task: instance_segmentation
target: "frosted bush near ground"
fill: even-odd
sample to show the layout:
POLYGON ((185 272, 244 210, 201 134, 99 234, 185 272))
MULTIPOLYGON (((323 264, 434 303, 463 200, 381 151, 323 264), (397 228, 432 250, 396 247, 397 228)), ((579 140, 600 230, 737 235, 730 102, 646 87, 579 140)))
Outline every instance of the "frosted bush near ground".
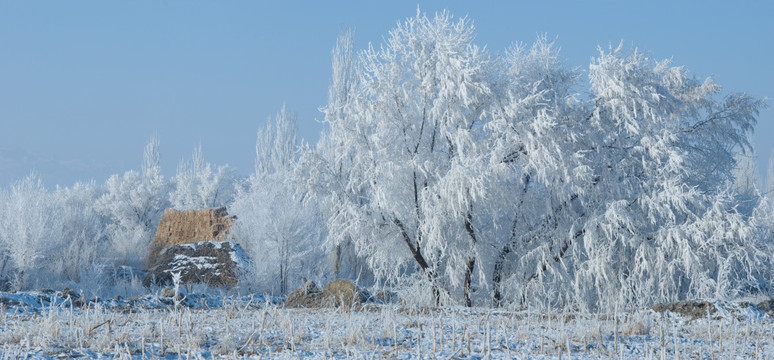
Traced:
POLYGON ((567 357, 578 359, 617 358, 675 358, 678 351, 680 358, 770 358, 774 355, 772 318, 757 310, 727 303, 710 318, 691 319, 672 313, 661 314, 648 309, 627 312, 594 314, 576 312, 514 311, 454 307, 434 308, 405 307, 396 305, 372 306, 362 311, 343 309, 287 309, 265 303, 223 298, 225 306, 197 309, 171 306, 167 309, 117 311, 98 304, 86 310, 59 304, 42 308, 2 307, 0 320, 0 358, 80 356, 91 358, 110 356, 121 358, 244 358, 417 358, 532 358, 537 359, 567 357))

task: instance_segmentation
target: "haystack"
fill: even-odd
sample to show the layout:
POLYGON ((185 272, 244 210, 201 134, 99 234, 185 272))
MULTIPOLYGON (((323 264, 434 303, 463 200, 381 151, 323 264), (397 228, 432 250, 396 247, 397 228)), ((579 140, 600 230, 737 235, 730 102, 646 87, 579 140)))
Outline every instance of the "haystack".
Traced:
POLYGON ((166 209, 161 219, 154 239, 149 247, 148 260, 148 266, 152 268, 157 262, 156 258, 160 251, 171 246, 176 245, 207 241, 228 241, 229 230, 234 223, 235 217, 228 214, 225 207, 216 208, 197 210, 187 210, 183 211, 171 209, 166 209))
POLYGON ((320 291, 313 281, 308 281, 300 288, 289 294, 284 304, 284 307, 291 308, 339 308, 348 309, 353 307, 357 307, 365 303, 369 297, 367 292, 357 287, 353 282, 343 279, 338 279, 331 282, 320 291))
POLYGON ((338 279, 331 282, 323 288, 322 294, 328 301, 328 306, 349 308, 354 305, 358 305, 367 302, 368 296, 366 292, 360 289, 351 281, 343 279, 338 279))
POLYGON ((284 304, 284 307, 293 308, 320 308, 323 298, 323 294, 313 281, 307 281, 303 286, 295 290, 289 294, 284 304))
POLYGON ((236 242, 220 242, 207 241, 185 244, 173 245, 164 249, 157 254, 157 263, 149 269, 142 283, 147 287, 155 285, 174 285, 173 274, 180 273, 180 284, 206 284, 213 287, 219 287, 232 288, 237 285, 238 280, 248 266, 249 260, 243 249, 236 242))

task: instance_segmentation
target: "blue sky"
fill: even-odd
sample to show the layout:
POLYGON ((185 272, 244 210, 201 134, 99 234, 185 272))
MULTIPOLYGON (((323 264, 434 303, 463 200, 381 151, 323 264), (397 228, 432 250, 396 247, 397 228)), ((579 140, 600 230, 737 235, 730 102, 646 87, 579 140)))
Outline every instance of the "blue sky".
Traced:
MULTIPOLYGON (((756 97, 774 97, 774 26, 769 16, 774 13, 774 2, 668 1, 631 2, 615 1, 552 1, 530 2, 397 1, 381 2, 353 1, 286 1, 274 3, 258 1, 1 1, 0 11, 0 187, 36 170, 49 186, 93 179, 101 183, 111 174, 140 168, 143 146, 154 133, 161 139, 162 166, 167 176, 172 176, 180 159, 189 159, 192 149, 201 143, 206 161, 219 165, 227 164, 246 176, 253 168, 256 131, 285 104, 298 114, 300 137, 314 144, 322 127, 318 108, 325 104, 330 76, 330 52, 341 29, 354 28, 358 50, 373 42, 377 46, 398 21, 414 15, 418 4, 429 15, 447 8, 455 16, 468 16, 477 27, 477 43, 496 53, 515 42, 531 43, 539 33, 556 38, 568 65, 585 70, 598 45, 625 43, 656 59, 671 58, 676 65, 682 65, 699 78, 711 76, 728 91, 742 91, 756 97)), ((774 110, 762 110, 754 139, 762 169, 774 146, 774 110)))

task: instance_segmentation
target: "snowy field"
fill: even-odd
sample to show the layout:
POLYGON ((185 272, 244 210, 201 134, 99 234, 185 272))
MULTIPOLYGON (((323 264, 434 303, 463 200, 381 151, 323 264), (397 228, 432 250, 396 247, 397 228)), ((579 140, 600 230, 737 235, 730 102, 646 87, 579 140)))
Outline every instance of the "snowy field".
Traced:
POLYGON ((171 297, 148 295, 129 299, 117 298, 88 303, 83 307, 74 307, 58 293, 29 292, 25 293, 0 293, 0 358, 159 358, 289 358, 443 359, 555 359, 631 358, 636 359, 769 359, 774 358, 774 323, 772 318, 756 308, 732 303, 715 303, 718 308, 710 317, 693 318, 673 313, 659 313, 649 309, 612 314, 550 313, 534 310, 518 311, 458 308, 426 309, 396 305, 369 305, 361 309, 284 309, 274 300, 261 297, 224 298, 211 295, 191 295, 177 302, 171 297))

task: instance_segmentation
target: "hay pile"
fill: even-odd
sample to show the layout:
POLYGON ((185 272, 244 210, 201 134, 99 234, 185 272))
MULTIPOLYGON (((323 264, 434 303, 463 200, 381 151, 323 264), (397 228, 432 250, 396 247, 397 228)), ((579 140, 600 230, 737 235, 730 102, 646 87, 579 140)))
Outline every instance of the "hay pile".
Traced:
POLYGON ((303 286, 295 290, 289 294, 284 304, 284 307, 293 308, 317 308, 321 306, 323 297, 321 291, 313 281, 307 281, 303 286))
POLYGON ((331 282, 320 291, 314 282, 309 281, 300 288, 289 294, 283 307, 290 308, 339 308, 348 309, 353 307, 357 307, 365 303, 370 297, 367 292, 357 287, 353 282, 343 279, 339 279, 331 282))
POLYGON ((209 209, 180 211, 172 209, 166 209, 161 219, 155 236, 149 248, 147 265, 151 267, 158 263, 157 255, 164 249, 175 245, 206 241, 228 241, 229 230, 234 223, 235 217, 229 215, 225 207, 209 209))
POLYGON ((180 283, 184 285, 200 283, 215 287, 233 288, 237 283, 249 261, 244 251, 236 242, 219 242, 208 241, 186 244, 174 245, 166 248, 157 254, 157 263, 149 269, 143 281, 143 285, 147 287, 154 285, 173 286, 173 273, 181 273, 180 283))
POLYGON ((229 215, 225 207, 183 211, 171 209, 166 209, 161 219, 154 239, 149 247, 146 265, 148 270, 143 282, 146 287, 154 285, 172 285, 172 273, 181 273, 181 284, 203 283, 211 286, 231 288, 237 284, 238 278, 249 260, 239 245, 229 241, 229 231, 236 218, 229 215))

